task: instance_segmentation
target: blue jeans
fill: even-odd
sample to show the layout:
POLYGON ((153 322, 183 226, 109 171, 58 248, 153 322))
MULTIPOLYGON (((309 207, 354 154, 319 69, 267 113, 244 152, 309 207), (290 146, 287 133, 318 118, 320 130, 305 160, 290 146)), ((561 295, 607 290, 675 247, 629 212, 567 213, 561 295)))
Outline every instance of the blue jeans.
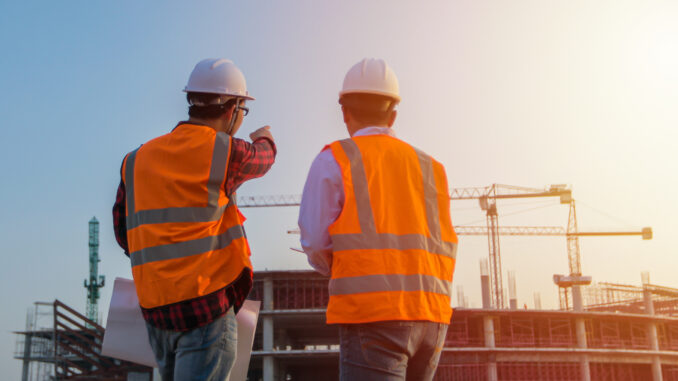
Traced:
POLYGON ((159 371, 163 381, 208 380, 226 380, 233 366, 235 360, 237 344, 237 325, 233 307, 227 313, 209 324, 186 332, 180 332, 160 329, 147 324, 150 342, 159 366, 159 371))
POLYGON ((382 322, 341 325, 340 330, 340 381, 415 380, 432 380, 435 373, 444 343, 448 325, 444 324, 425 321, 386 321, 382 322))

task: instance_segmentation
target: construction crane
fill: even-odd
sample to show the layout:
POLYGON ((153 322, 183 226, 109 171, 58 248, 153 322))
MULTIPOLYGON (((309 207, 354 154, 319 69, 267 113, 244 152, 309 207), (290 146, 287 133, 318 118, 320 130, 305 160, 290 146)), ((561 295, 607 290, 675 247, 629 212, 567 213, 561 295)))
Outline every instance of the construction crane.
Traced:
MULTIPOLYGON (((554 274, 554 281, 560 288, 559 296, 561 308, 569 309, 568 289, 571 289, 573 306, 576 311, 582 310, 581 286, 591 284, 591 276, 582 276, 579 237, 588 236, 619 236, 640 235, 645 240, 652 238, 652 229, 648 226, 639 231, 600 231, 578 232, 575 201, 572 197, 572 191, 566 185, 558 184, 543 189, 497 184, 485 187, 476 187, 454 188, 450 190, 450 200, 478 200, 482 210, 486 212, 486 227, 476 226, 455 226, 455 231, 461 235, 487 235, 489 252, 490 282, 493 307, 498 308, 505 308, 499 239, 499 235, 526 235, 567 236, 569 276, 554 274), (535 227, 523 226, 503 228, 499 227, 496 200, 501 199, 532 198, 538 197, 559 197, 560 203, 569 205, 568 225, 566 230, 561 227, 535 227)), ((272 196, 253 196, 237 198, 239 207, 264 207, 299 206, 301 195, 274 195, 272 196)))
POLYGON ((481 188, 461 188, 453 189, 451 193, 451 199, 461 200, 478 199, 481 209, 486 212, 486 217, 489 257, 491 298, 493 306, 500 309, 506 307, 503 288, 502 267, 499 239, 499 229, 497 206, 497 199, 533 198, 540 197, 559 197, 561 204, 571 201, 571 190, 563 185, 553 185, 546 189, 539 189, 497 184, 481 188))
POLYGON ((647 240, 652 239, 652 230, 649 226, 644 228, 640 231, 630 232, 579 232, 577 222, 575 200, 571 199, 569 203, 569 212, 567 233, 568 263, 570 274, 566 276, 557 273, 553 277, 554 282, 559 288, 559 293, 561 309, 569 309, 568 289, 570 289, 573 308, 576 311, 583 311, 583 305, 581 287, 591 283, 591 276, 582 276, 581 263, 581 254, 580 250, 579 237, 588 236, 618 236, 641 235, 643 240, 647 240))
MULTIPOLYGON (((549 197, 560 197, 561 204, 568 204, 571 200, 571 190, 564 185, 552 185, 546 189, 542 189, 496 184, 490 186, 479 187, 454 188, 450 190, 450 200, 478 200, 482 210, 486 212, 486 218, 488 233, 489 258, 492 301, 495 308, 506 308, 505 302, 502 275, 502 266, 500 252, 498 215, 496 201, 502 199, 549 197)), ((247 196, 238 198, 237 203, 239 207, 271 207, 296 206, 300 205, 301 195, 274 195, 272 196, 247 196)))
MULTIPOLYGON (((579 287, 590 284, 592 280, 590 276, 583 276, 581 272, 581 256, 578 237, 605 236, 641 236, 643 240, 652 239, 652 227, 645 227, 640 230, 630 231, 577 231, 576 212, 573 200, 567 229, 557 226, 510 226, 500 227, 497 231, 497 235, 520 236, 567 236, 568 262, 571 274, 567 276, 558 274, 554 275, 554 281, 560 288, 559 296, 561 309, 569 309, 569 302, 568 289, 572 287, 573 308, 580 310, 584 307, 581 304, 581 291, 579 287)), ((486 226, 455 226, 455 230, 458 235, 466 235, 477 236, 486 235, 490 233, 486 226)))
POLYGON ((105 286, 105 275, 98 276, 98 264, 100 261, 98 253, 99 243, 99 223, 95 216, 89 222, 89 279, 84 279, 84 286, 87 290, 87 300, 86 315, 88 319, 98 324, 98 301, 100 297, 99 289, 105 286))

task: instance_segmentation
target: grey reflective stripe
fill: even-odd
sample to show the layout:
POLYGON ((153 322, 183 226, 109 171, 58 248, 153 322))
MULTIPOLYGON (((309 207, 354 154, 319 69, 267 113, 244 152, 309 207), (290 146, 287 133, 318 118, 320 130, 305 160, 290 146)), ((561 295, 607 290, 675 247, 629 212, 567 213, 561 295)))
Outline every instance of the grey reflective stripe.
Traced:
POLYGON ((152 262, 181 258, 204 253, 225 248, 230 245, 233 240, 244 237, 244 231, 241 225, 235 225, 222 234, 188 241, 151 247, 130 253, 132 267, 152 262))
POLYGON ((431 237, 441 241, 441 232, 439 220, 438 201, 432 158, 417 149, 414 149, 419 159, 423 180, 423 187, 425 195, 425 207, 428 225, 431 237))
POLYGON ((371 249, 420 249, 433 253, 456 258, 456 243, 442 241, 439 217, 438 200, 432 159, 426 154, 416 149, 422 175, 426 216, 430 236, 413 234, 405 235, 398 235, 387 233, 377 233, 372 209, 369 197, 368 183, 361 154, 355 142, 351 138, 339 141, 350 162, 350 168, 361 233, 357 234, 336 234, 331 237, 334 250, 371 249))
POLYGON ((218 207, 218 203, 221 187, 224 182, 228 157, 230 150, 230 140, 224 132, 217 132, 215 140, 209 177, 207 181, 208 194, 207 199, 207 207, 186 207, 166 208, 134 211, 134 166, 137 149, 128 156, 126 167, 126 188, 128 208, 127 223, 127 229, 129 230, 145 224, 170 223, 193 222, 207 222, 219 220, 229 205, 218 207))
POLYGON ((132 222, 130 216, 133 216, 135 212, 134 191, 134 170, 135 160, 136 154, 139 149, 138 147, 137 149, 128 154, 125 166, 125 188, 126 192, 127 214, 126 223, 128 231, 132 222))
POLYGON ((376 228, 373 213, 369 196, 368 185, 367 179, 362 159, 362 156, 355 142, 351 138, 339 141, 350 162, 350 166, 354 195, 356 202, 358 217, 362 233, 376 232, 376 228))
POLYGON ((338 234, 332 235, 332 240, 333 250, 338 251, 360 249, 396 249, 403 250, 420 249, 432 253, 456 258, 456 243, 437 240, 423 235, 415 234, 399 235, 387 233, 379 233, 377 234, 338 234))
POLYGON ((129 229, 145 224, 152 224, 174 222, 172 223, 191 222, 207 222, 219 220, 228 205, 215 208, 193 207, 167 208, 163 209, 141 210, 128 218, 129 229))
POLYGON ((403 291, 417 291, 428 292, 450 296, 452 282, 440 279, 431 275, 417 274, 408 275, 396 274, 378 275, 371 275, 339 278, 331 279, 329 283, 329 293, 331 296, 353 294, 376 292, 403 291))
POLYGON ((218 132, 216 135, 209 177, 207 185, 208 191, 208 207, 217 208, 221 185, 224 181, 228 157, 230 140, 224 132, 218 132))

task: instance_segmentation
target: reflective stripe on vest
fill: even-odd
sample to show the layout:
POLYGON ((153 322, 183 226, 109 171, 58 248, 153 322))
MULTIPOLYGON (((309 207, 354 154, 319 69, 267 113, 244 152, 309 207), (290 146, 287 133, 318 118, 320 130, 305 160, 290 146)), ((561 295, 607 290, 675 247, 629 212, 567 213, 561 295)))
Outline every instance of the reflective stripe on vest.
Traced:
POLYGON ((244 237, 243 230, 240 225, 235 225, 220 235, 212 236, 171 244, 149 247, 129 254, 133 266, 141 265, 152 262, 180 258, 211 251, 222 249, 230 245, 233 240, 239 238, 244 237))
POLYGON ((405 275, 399 274, 380 274, 376 275, 370 275, 339 278, 332 278, 329 283, 329 292, 330 296, 374 292, 403 291, 417 291, 428 292, 447 295, 451 295, 451 290, 452 282, 444 280, 430 275, 418 274, 405 275))
MULTIPOLYGON (((209 177, 207 183, 208 194, 206 207, 182 207, 155 209, 135 211, 134 188, 134 172, 135 160, 139 147, 129 154, 126 161, 125 176, 125 183, 127 198, 127 231, 146 224, 171 223, 209 222, 219 220, 227 208, 235 204, 232 196, 227 206, 218 206, 220 189, 225 179, 226 165, 228 159, 230 139, 224 132, 217 132, 215 140, 209 177)), ((241 225, 235 225, 220 235, 207 237, 171 244, 150 247, 130 253, 131 262, 133 267, 147 263, 190 256, 227 247, 234 240, 245 236, 241 225)))
POLYGON ((433 170, 432 158, 415 148, 422 172, 426 214, 429 231, 431 236, 416 234, 399 235, 387 233, 377 233, 371 206, 367 180, 361 154, 355 142, 351 138, 339 141, 350 162, 350 168, 361 233, 357 234, 336 234, 332 235, 333 250, 338 251, 358 249, 420 249, 428 252, 448 256, 455 260, 457 247, 456 243, 442 241, 437 200, 437 192, 433 170))

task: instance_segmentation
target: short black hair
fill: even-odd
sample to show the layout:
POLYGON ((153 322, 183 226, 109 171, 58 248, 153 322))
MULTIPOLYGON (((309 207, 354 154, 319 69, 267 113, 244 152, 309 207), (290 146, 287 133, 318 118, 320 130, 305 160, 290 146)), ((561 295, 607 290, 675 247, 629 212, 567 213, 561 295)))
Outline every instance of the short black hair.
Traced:
POLYGON ((222 115, 232 106, 236 104, 238 98, 233 98, 222 104, 211 104, 221 95, 208 93, 190 92, 187 95, 187 100, 189 104, 189 108, 188 112, 189 116, 202 119, 214 119, 218 118, 222 115), (204 106, 195 104, 195 103, 204 104, 204 106))
POLYGON ((339 102, 360 124, 375 125, 385 125, 389 123, 394 107, 398 103, 395 99, 385 96, 373 94, 355 93, 342 95, 339 102))

